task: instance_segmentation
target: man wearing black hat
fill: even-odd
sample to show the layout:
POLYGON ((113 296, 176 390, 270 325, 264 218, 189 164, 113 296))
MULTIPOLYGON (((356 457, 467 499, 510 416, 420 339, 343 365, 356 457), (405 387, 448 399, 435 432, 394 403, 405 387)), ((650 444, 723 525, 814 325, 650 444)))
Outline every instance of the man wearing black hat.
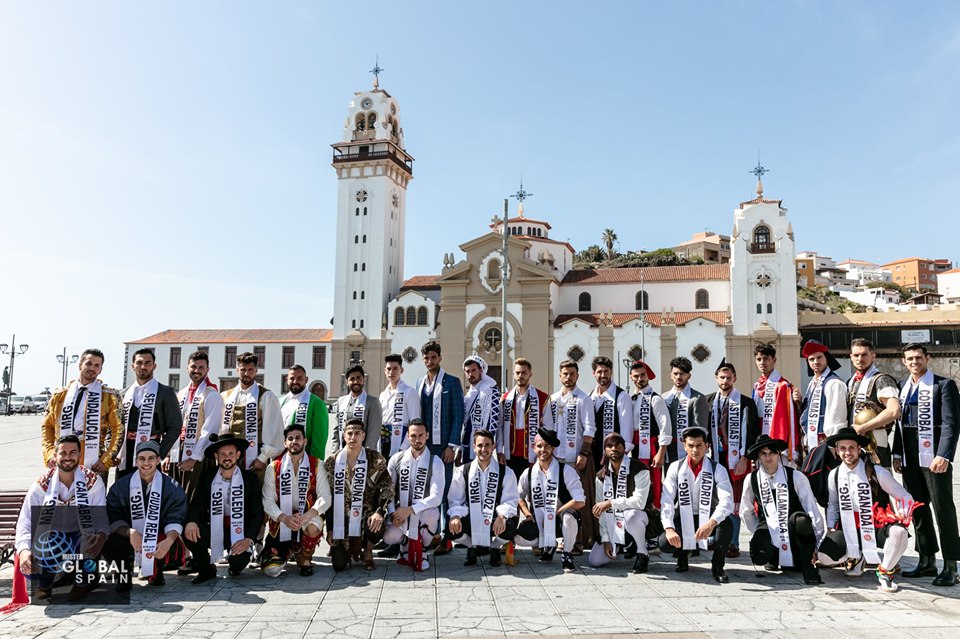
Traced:
POLYGON ((295 556, 301 577, 313 575, 312 560, 313 553, 321 538, 323 523, 321 515, 331 503, 331 493, 326 474, 321 467, 321 461, 305 452, 308 442, 305 437, 305 429, 302 424, 294 423, 287 426, 284 431, 285 452, 268 466, 265 473, 262 492, 262 505, 267 518, 267 529, 264 541, 264 550, 260 560, 261 570, 270 577, 278 577, 290 555, 295 556))
POLYGON ((681 434, 684 444, 685 457, 670 464, 664 481, 661 502, 661 520, 665 532, 658 538, 661 552, 674 554, 678 559, 676 572, 686 572, 688 568, 688 554, 698 548, 708 550, 708 537, 715 534, 712 562, 712 574, 717 583, 728 583, 729 579, 724 570, 726 552, 731 542, 733 527, 730 517, 734 506, 732 489, 726 468, 707 459, 708 435, 701 427, 690 427, 681 434))
POLYGON ((879 580, 879 588, 886 592, 896 592, 898 587, 893 580, 897 564, 907 548, 908 540, 907 530, 915 505, 912 496, 895 480, 890 472, 867 459, 861 459, 861 453, 870 440, 847 426, 827 439, 825 444, 835 447, 842 464, 830 472, 828 481, 829 499, 826 515, 827 534, 819 546, 819 560, 825 565, 837 565, 845 561, 845 571, 848 576, 860 576, 866 564, 878 565, 876 573, 879 580), (883 551, 882 562, 879 551, 880 547, 883 551))
POLYGON ((745 454, 747 458, 758 463, 759 468, 751 473, 743 489, 742 502, 748 506, 741 510, 741 517, 752 537, 750 544, 751 561, 758 565, 763 564, 769 569, 792 567, 801 570, 806 585, 822 584, 818 568, 812 564, 818 540, 824 536, 824 521, 805 474, 782 465, 780 454, 788 447, 785 441, 761 435, 745 454))
POLYGON ((197 574, 190 583, 200 584, 216 577, 216 564, 227 551, 230 576, 238 576, 250 561, 254 544, 263 521, 263 510, 259 480, 255 474, 242 467, 243 455, 250 445, 246 439, 224 435, 219 437, 211 436, 211 442, 205 451, 206 458, 215 460, 217 466, 201 475, 189 507, 184 537, 193 557, 197 574))
MULTIPOLYGON (((187 514, 187 502, 185 492, 170 477, 159 472, 159 443, 153 439, 137 444, 134 460, 138 471, 118 479, 109 490, 107 497, 107 512, 112 533, 104 546, 104 558, 116 563, 132 573, 135 556, 140 558, 141 575, 146 576, 150 585, 159 586, 165 583, 163 570, 181 566, 185 553, 184 545, 180 537, 187 514)), ((118 584, 117 589, 123 591, 131 589, 132 581, 129 577, 118 584)))
MULTIPOLYGON (((709 417, 711 443, 710 459, 726 468, 730 475, 734 501, 734 515, 731 519, 733 526, 732 541, 727 551, 727 557, 732 558, 739 556, 740 519, 738 515, 744 479, 751 469, 751 465, 745 454, 760 434, 760 423, 756 405, 752 398, 742 395, 734 386, 737 380, 735 367, 724 358, 715 371, 718 392, 696 398, 693 402, 706 405, 709 417)), ((699 406, 695 412, 702 412, 699 406)))
POLYGON ((562 442, 554 431, 541 428, 536 436, 534 446, 538 461, 520 476, 518 488, 521 522, 517 529, 517 537, 541 548, 540 562, 551 562, 557 548, 557 536, 562 536, 563 543, 562 566, 564 572, 571 572, 576 569, 572 553, 578 535, 580 523, 580 510, 585 504, 585 496, 579 476, 572 464, 561 464, 553 455, 562 442))
POLYGON ((800 423, 803 434, 804 447, 808 453, 821 444, 829 436, 834 434, 847 425, 847 390, 846 385, 835 372, 841 366, 824 344, 812 339, 804 344, 801 354, 806 361, 808 373, 813 376, 803 397, 797 387, 793 387, 793 399, 801 405, 800 423))
POLYGON ((600 540, 591 550, 587 561, 593 567, 601 567, 616 558, 619 549, 628 544, 628 537, 632 537, 637 549, 637 554, 633 567, 634 574, 647 572, 649 560, 645 542, 647 525, 649 521, 645 508, 648 502, 651 472, 644 463, 626 456, 624 437, 617 433, 610 433, 603 439, 604 456, 596 478, 596 495, 603 497, 592 509, 592 515, 599 520, 600 540))
POLYGON ((905 486, 923 505, 916 510, 914 522, 920 561, 915 569, 904 573, 905 578, 927 576, 936 573, 937 535, 934 530, 931 509, 936 515, 944 563, 943 569, 932 584, 940 586, 953 586, 960 582, 957 572, 957 562, 960 558, 960 537, 953 493, 953 461, 957 446, 960 427, 960 394, 954 380, 937 376, 928 368, 930 357, 923 345, 909 344, 903 348, 902 359, 911 376, 903 382, 900 398, 903 409, 903 417, 895 434, 893 450, 895 470, 902 472, 905 486))
POLYGON ((632 453, 632 457, 640 461, 655 471, 650 473, 651 479, 650 493, 654 507, 659 509, 662 478, 667 449, 673 441, 672 423, 669 411, 662 397, 654 391, 649 382, 657 378, 650 366, 640 359, 631 364, 630 375, 633 385, 632 394, 635 431, 631 449, 629 441, 626 450, 632 453))

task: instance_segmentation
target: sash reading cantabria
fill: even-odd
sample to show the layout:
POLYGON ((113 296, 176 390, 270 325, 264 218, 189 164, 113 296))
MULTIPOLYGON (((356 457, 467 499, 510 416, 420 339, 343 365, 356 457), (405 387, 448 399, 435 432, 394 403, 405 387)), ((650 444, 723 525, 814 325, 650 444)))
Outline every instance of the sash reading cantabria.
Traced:
POLYGON ((355 463, 351 486, 349 525, 345 527, 346 495, 346 487, 348 464, 348 452, 346 448, 339 452, 335 460, 334 473, 333 500, 333 540, 346 539, 345 529, 350 537, 360 537, 362 533, 362 522, 363 506, 368 470, 368 461, 365 448, 361 448, 359 456, 355 463))
POLYGON ((531 478, 531 492, 535 517, 539 530, 539 547, 544 548, 552 548, 557 546, 556 533, 556 524, 561 466, 558 460, 552 459, 547 471, 543 471, 538 462, 529 471, 531 478))
POLYGON ((244 484, 242 474, 239 469, 235 468, 229 482, 223 478, 220 472, 216 473, 212 481, 210 497, 210 562, 215 565, 230 548, 224 548, 224 518, 229 514, 230 538, 230 547, 244 539, 244 513, 245 505, 244 484))
MULTIPOLYGON (((678 499, 682 528, 683 550, 694 550, 697 546, 693 508, 693 490, 695 482, 699 488, 697 508, 701 527, 710 518, 714 486, 714 468, 710 459, 705 457, 702 461, 700 473, 695 477, 687 459, 680 460, 678 471, 678 499)), ((699 547, 705 551, 708 547, 708 542, 705 538, 699 542, 699 547)))
MULTIPOLYGON (((79 528, 82 534, 89 534, 94 532, 93 519, 89 502, 89 488, 87 484, 87 476, 88 470, 79 465, 74 471, 74 479, 66 499, 61 499, 61 493, 63 486, 59 479, 59 469, 54 468, 49 471, 48 483, 37 522, 37 526, 33 539, 39 541, 53 528, 55 509, 58 505, 68 505, 72 503, 76 505, 79 528)), ((35 554, 39 549, 34 549, 35 554)))
POLYGON ((917 428, 919 465, 923 468, 929 468, 935 456, 934 443, 934 422, 933 393, 934 379, 933 372, 928 370, 917 384, 907 383, 901 391, 900 398, 901 407, 905 406, 907 400, 915 387, 917 391, 917 428))
POLYGON ((142 537, 140 554, 136 558, 141 568, 140 575, 149 577, 153 575, 156 549, 159 542, 160 526, 160 517, 162 494, 162 476, 161 472, 156 472, 150 486, 149 493, 145 500, 142 489, 142 482, 138 473, 131 476, 129 495, 132 528, 138 531, 142 537))
MULTIPOLYGON (((293 482, 293 464, 291 455, 286 452, 281 460, 279 472, 279 504, 281 512, 288 515, 301 514, 306 513, 306 502, 311 476, 311 467, 307 453, 302 454, 297 470, 297 497, 296 510, 294 509, 293 482)), ((283 542, 292 540, 292 530, 284 523, 280 523, 278 540, 283 542)))
POLYGON ((501 473, 501 469, 496 459, 491 459, 487 469, 485 478, 477 460, 472 461, 468 468, 468 497, 471 526, 471 540, 474 547, 491 547, 491 527, 494 517, 497 493, 499 488, 501 473))
POLYGON ((855 469, 851 470, 842 463, 837 470, 837 484, 839 500, 841 525, 849 557, 859 557, 861 553, 866 561, 871 564, 880 564, 880 558, 877 547, 873 513, 874 498, 866 474, 864 463, 860 461, 855 469), (857 525, 859 518, 859 530, 857 525))
POLYGON ((786 471, 782 464, 778 464, 778 469, 772 483, 768 474, 761 469, 757 471, 759 474, 760 502, 764 512, 766 525, 772 542, 776 543, 779 554, 779 566, 793 567, 793 558, 788 527, 789 515, 789 497, 786 471))
POLYGON ((74 379, 69 386, 61 410, 59 422, 60 428, 60 436, 76 435, 83 441, 82 454, 79 464, 90 467, 99 461, 100 455, 100 413, 102 398, 102 383, 98 380, 88 385, 82 414, 74 414, 74 403, 81 384, 74 379), (77 427, 82 424, 82 429, 77 427))
MULTIPOLYGON (((622 499, 627 497, 628 476, 630 468, 629 459, 623 459, 619 469, 616 474, 616 484, 614 484, 612 463, 608 465, 603 484, 603 494, 604 500, 622 499)), ((625 538, 625 511, 612 507, 604 513, 606 527, 612 543, 623 545, 626 543, 625 538)))
MULTIPOLYGON (((159 382, 153 377, 144 387, 134 442, 135 446, 150 439, 152 434, 153 420, 156 405, 159 382)), ((126 459, 127 446, 130 445, 130 440, 125 434, 129 432, 131 408, 134 404, 136 393, 141 388, 137 385, 132 385, 125 393, 123 400, 124 439, 118 454, 120 459, 119 470, 126 470, 127 466, 126 459)))
MULTIPOLYGON (((257 459, 260 447, 258 421, 259 384, 253 384, 248 392, 250 398, 244 408, 244 436, 248 443, 248 452, 245 456, 245 468, 249 470, 257 459)), ((232 419, 236 400, 240 391, 239 384, 230 391, 224 403, 224 412, 222 432, 230 432, 232 427, 232 419)))
POLYGON ((198 442, 202 415, 202 407, 207 387, 206 380, 203 380, 196 389, 189 407, 186 406, 186 400, 189 395, 189 389, 184 389, 183 396, 180 400, 180 409, 182 416, 182 427, 179 441, 171 448, 171 461, 176 463, 184 460, 194 460, 198 458, 196 447, 198 442))

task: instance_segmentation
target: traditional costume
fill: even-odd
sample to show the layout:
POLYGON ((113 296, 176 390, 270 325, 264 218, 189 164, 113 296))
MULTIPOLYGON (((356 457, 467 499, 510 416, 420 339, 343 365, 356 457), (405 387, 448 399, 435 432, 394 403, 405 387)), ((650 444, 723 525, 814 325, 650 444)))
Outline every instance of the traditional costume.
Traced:
POLYGON ((117 477, 137 471, 134 461, 134 451, 137 444, 151 439, 160 443, 160 458, 165 459, 176 444, 181 431, 182 418, 176 393, 171 387, 160 383, 153 377, 143 385, 136 383, 125 389, 123 397, 123 418, 125 438, 118 453, 119 461, 117 471, 117 477))
MULTIPOLYGON (((867 409, 869 414, 878 414, 885 409, 888 400, 899 397, 900 387, 896 380, 889 374, 880 373, 876 366, 872 365, 866 372, 856 371, 847 383, 848 397, 848 424, 854 425, 858 423, 858 414, 867 409)), ((891 424, 884 428, 880 428, 870 431, 876 443, 876 453, 882 466, 889 469, 891 465, 891 441, 890 436, 895 424, 891 424)))
MULTIPOLYGON (((801 406, 800 422, 804 448, 809 452, 824 442, 827 437, 834 434, 847 425, 847 386, 835 372, 840 366, 827 347, 816 340, 809 340, 804 344, 801 355, 805 359, 816 353, 824 353, 828 363, 828 370, 818 376, 814 376, 808 384, 801 406)), ((807 365, 808 374, 813 376, 813 370, 807 365)))
POLYGON ((218 434, 222 423, 223 401, 216 386, 209 379, 205 379, 195 386, 191 384, 179 392, 178 398, 182 419, 182 427, 179 438, 170 451, 170 460, 174 464, 172 475, 183 488, 189 501, 192 497, 201 473, 205 457, 204 453, 211 440, 209 436, 218 434), (180 464, 191 460, 196 463, 191 471, 181 471, 180 464))
POLYGON ((634 437, 634 414, 630 394, 612 382, 602 393, 597 386, 590 394, 595 414, 596 433, 592 443, 593 458, 595 467, 600 468, 603 455, 602 442, 606 436, 612 433, 619 433, 625 441, 625 448, 628 453, 632 450, 634 437))
POLYGON ((778 371, 774 370, 767 376, 760 376, 753 389, 753 398, 759 412, 761 423, 761 433, 768 435, 772 438, 785 440, 788 445, 786 450, 787 460, 790 465, 795 465, 799 458, 801 443, 799 433, 799 422, 793 399, 793 385, 782 377, 778 371))
POLYGON ((501 413, 503 417, 503 423, 497 439, 497 452, 502 454, 507 464, 514 472, 517 477, 532 464, 536 458, 533 446, 536 435, 541 427, 550 430, 555 429, 550 395, 530 385, 523 394, 518 393, 516 387, 505 393, 501 400, 501 413))
POLYGON ((265 464, 283 452, 283 425, 279 402, 275 394, 258 383, 254 383, 247 390, 238 385, 221 393, 224 405, 220 434, 242 438, 248 440, 249 448, 245 455, 245 468, 249 470, 257 459, 265 464))
POLYGON ((464 396, 464 421, 461 433, 460 443, 464 461, 472 460, 475 454, 472 445, 474 432, 478 430, 486 430, 493 433, 495 443, 499 436, 498 432, 500 421, 500 401, 501 393, 497 382, 486 374, 488 367, 487 363, 479 356, 474 355, 464 360, 464 367, 469 363, 476 363, 482 371, 482 377, 479 383, 471 387, 464 396))
POLYGON ((336 406, 336 419, 329 447, 326 449, 329 456, 338 452, 343 448, 343 440, 344 428, 347 422, 352 419, 359 419, 363 421, 365 436, 364 446, 368 448, 379 449, 380 445, 383 422, 382 408, 379 400, 363 390, 357 397, 350 393, 338 398, 336 406))
POLYGON ((326 446, 329 438, 328 425, 328 411, 324 401, 305 388, 301 393, 295 395, 290 391, 280 399, 280 409, 284 427, 292 425, 298 425, 303 428, 307 442, 306 447, 306 452, 316 459, 324 459, 326 446))
POLYGON ((380 444, 377 450, 387 459, 394 454, 409 447, 409 443, 406 436, 407 426, 412 419, 421 418, 420 403, 416 390, 401 379, 395 389, 389 386, 380 393, 379 399, 382 409, 383 423, 380 444))
MULTIPOLYGON (((635 430, 633 443, 632 456, 649 467, 661 447, 669 447, 673 440, 673 428, 669 410, 662 397, 654 391, 649 383, 643 389, 639 389, 632 397, 635 430)), ((660 467, 651 472, 651 484, 650 497, 654 507, 659 509, 663 471, 660 467)), ((645 362, 640 361, 647 374, 648 380, 653 381, 657 377, 645 362)))
POLYGON ((431 547, 440 531, 440 509, 445 490, 443 475, 445 466, 440 458, 425 448, 417 457, 411 447, 404 451, 396 453, 388 462, 388 471, 394 486, 394 499, 388 504, 388 513, 393 514, 398 508, 411 507, 414 512, 398 527, 389 518, 383 541, 390 545, 403 543, 407 547, 401 549, 400 565, 410 565, 414 571, 422 571, 429 567, 429 563, 423 556, 423 550, 431 547))
MULTIPOLYGON (((564 388, 551 396, 551 410, 559 444, 554 452, 554 456, 562 463, 572 466, 576 463, 578 456, 582 455, 586 462, 583 469, 577 472, 581 487, 584 494, 585 508, 589 511, 595 503, 595 479, 596 469, 593 459, 592 444, 584 444, 583 439, 587 437, 596 438, 598 429, 593 401, 576 386, 571 392, 564 388)), ((592 516, 578 524, 578 543, 581 549, 590 547, 596 540, 599 534, 599 524, 592 516)), ((573 551, 572 547, 566 551, 573 551)))
MULTIPOLYGON (((51 396, 42 427, 42 451, 44 464, 48 464, 54 455, 57 441, 63 435, 77 435, 81 442, 81 465, 92 468, 98 460, 107 468, 111 467, 123 440, 121 403, 118 390, 104 386, 100 380, 85 386, 74 380, 66 388, 60 389, 51 396)), ((105 480, 105 474, 100 477, 105 480)))

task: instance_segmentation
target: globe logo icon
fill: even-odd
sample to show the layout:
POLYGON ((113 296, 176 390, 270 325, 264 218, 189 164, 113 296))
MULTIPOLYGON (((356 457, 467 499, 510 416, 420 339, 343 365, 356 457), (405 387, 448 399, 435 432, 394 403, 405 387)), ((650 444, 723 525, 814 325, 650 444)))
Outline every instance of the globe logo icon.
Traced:
POLYGON ((94 572, 97 566, 96 562, 92 559, 85 559, 83 565, 83 570, 88 573, 94 572))
POLYGON ((34 542, 34 562, 46 572, 60 572, 64 554, 75 554, 75 545, 70 537, 64 532, 53 530, 39 534, 34 542))

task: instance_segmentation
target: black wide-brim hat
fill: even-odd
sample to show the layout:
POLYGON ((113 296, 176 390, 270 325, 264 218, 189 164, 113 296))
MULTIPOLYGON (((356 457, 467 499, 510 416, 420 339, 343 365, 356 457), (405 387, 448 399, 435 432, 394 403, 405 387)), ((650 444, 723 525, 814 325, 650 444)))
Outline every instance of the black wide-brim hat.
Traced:
POLYGON ((209 438, 211 442, 205 451, 205 456, 212 459, 220 448, 227 445, 234 445, 240 453, 244 452, 249 446, 249 442, 245 439, 232 436, 219 436, 216 434, 211 434, 209 438))
POLYGON ((828 437, 825 442, 828 447, 835 447, 837 442, 844 440, 849 440, 856 441, 860 446, 865 447, 870 443, 870 439, 867 437, 858 433, 853 427, 845 427, 840 429, 837 433, 828 437))
POLYGON ((785 440, 772 438, 768 435, 762 434, 750 448, 746 451, 745 455, 748 459, 756 461, 759 457, 759 453, 765 448, 770 449, 780 454, 787 449, 788 445, 785 440))
POLYGON ((556 431, 540 427, 536 435, 541 438, 545 442, 554 448, 558 448, 560 445, 560 440, 557 435, 556 431))

